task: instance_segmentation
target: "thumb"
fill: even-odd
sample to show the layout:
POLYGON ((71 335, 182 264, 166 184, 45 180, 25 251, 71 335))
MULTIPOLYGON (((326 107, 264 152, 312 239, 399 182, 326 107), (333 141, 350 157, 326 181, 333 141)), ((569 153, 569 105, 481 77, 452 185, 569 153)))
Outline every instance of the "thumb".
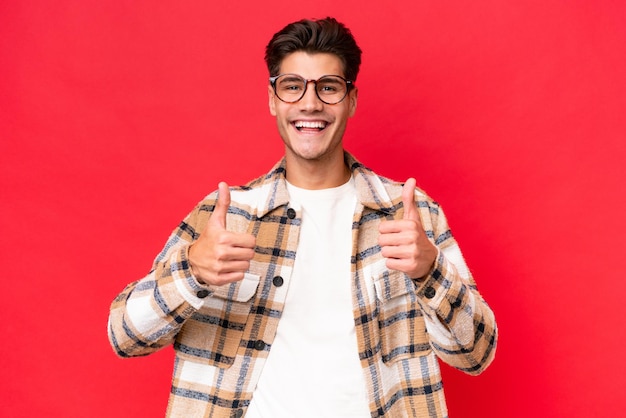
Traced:
POLYGON ((403 187, 402 194, 402 198, 404 209, 403 219, 408 220, 419 220, 419 215, 415 203, 415 198, 416 180, 413 178, 409 178, 405 183, 403 187))
POLYGON ((215 226, 222 227, 220 228, 226 229, 226 217, 231 200, 229 187, 226 182, 220 182, 218 186, 218 195, 214 210, 212 215, 210 219, 210 223, 215 226))

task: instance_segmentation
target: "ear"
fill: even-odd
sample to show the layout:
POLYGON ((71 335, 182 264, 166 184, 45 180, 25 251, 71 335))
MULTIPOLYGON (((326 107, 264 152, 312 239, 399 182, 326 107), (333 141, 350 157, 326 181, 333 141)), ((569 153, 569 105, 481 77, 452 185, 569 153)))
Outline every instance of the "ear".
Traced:
POLYGON ((350 104, 349 117, 350 117, 354 116, 355 112, 356 112, 358 95, 358 89, 359 88, 355 87, 350 91, 349 96, 349 106, 350 104))
POLYGON ((269 107, 270 113, 272 116, 276 116, 275 101, 275 94, 271 85, 268 84, 268 91, 269 107))

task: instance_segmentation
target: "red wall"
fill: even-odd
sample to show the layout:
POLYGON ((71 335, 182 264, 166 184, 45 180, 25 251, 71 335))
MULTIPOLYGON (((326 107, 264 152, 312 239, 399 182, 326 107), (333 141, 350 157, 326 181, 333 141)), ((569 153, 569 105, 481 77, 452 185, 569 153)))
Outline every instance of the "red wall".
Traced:
POLYGON ((172 229, 217 182, 241 183, 266 171, 283 152, 267 104, 263 47, 273 32, 294 19, 334 15, 350 26, 365 52, 360 86, 359 108, 347 132, 346 145, 360 160, 381 173, 401 180, 411 176, 443 205, 483 293, 495 311, 501 332, 496 361, 481 377, 469 377, 448 368, 444 369, 450 412, 453 417, 568 417, 617 416, 626 409, 622 388, 626 368, 621 357, 626 340, 622 299, 626 289, 624 162, 626 158, 626 3, 617 0, 467 1, 273 1, 240 0, 219 5, 209 1, 162 2, 30 1, 0 3, 0 248, 3 289, 0 356, 0 417, 162 417, 168 397, 172 349, 143 359, 116 359, 105 338, 109 303, 125 284, 144 275, 172 229))

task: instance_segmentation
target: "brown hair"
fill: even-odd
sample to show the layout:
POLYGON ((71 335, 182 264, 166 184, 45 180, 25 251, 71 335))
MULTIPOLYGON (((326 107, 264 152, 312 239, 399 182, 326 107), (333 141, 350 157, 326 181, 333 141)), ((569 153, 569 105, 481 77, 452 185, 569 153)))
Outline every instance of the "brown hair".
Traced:
POLYGON ((266 48, 265 59, 270 75, 277 76, 282 62, 287 55, 297 51, 304 51, 308 53, 330 53, 335 55, 342 61, 345 79, 356 81, 361 61, 361 51, 349 29, 343 24, 330 16, 324 19, 314 20, 305 19, 289 24, 273 36, 266 48))

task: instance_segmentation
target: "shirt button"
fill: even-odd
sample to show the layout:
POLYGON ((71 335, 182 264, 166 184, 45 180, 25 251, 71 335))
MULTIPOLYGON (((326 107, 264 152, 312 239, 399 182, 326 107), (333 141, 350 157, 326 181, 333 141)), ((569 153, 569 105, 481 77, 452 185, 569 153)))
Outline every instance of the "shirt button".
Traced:
POLYGON ((231 417, 235 418, 239 418, 243 417, 243 411, 242 409, 238 409, 232 412, 231 417))
POLYGON ((284 280, 281 276, 277 276, 273 278, 272 283, 273 281, 274 286, 279 287, 283 285, 284 284, 284 280))
POLYGON ((199 298, 205 298, 209 295, 209 291, 205 289, 204 289, 197 291, 196 296, 199 298))
POLYGON ((254 345, 254 347, 255 349, 260 351, 264 350, 265 346, 266 346, 265 342, 261 340, 257 340, 254 345))
POLYGON ((293 208, 289 208, 287 211, 287 215, 289 219, 294 219, 296 216, 296 212, 293 208))
POLYGON ((431 299, 436 295, 436 292, 434 288, 429 286, 425 289, 424 294, 426 298, 431 299))

